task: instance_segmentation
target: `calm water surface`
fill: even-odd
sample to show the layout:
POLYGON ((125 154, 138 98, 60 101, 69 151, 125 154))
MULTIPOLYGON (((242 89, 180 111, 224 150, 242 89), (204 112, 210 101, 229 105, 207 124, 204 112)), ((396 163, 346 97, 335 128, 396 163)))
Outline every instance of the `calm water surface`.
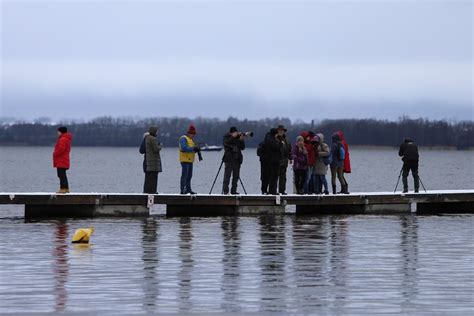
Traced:
MULTIPOLYGON (((185 312, 261 312, 333 314, 354 313, 395 313, 416 314, 420 312, 447 314, 469 314, 474 312, 474 217, 469 215, 431 216, 327 216, 315 217, 290 215, 251 217, 173 218, 157 215, 139 219, 126 218, 118 219, 109 218, 50 220, 26 222, 18 207, 0 207, 0 313, 49 312, 96 312, 114 314, 185 312), (91 245, 79 246, 70 243, 74 229, 91 225, 96 228, 91 245)), ((71 186, 77 191, 126 192, 139 192, 142 186, 141 159, 134 149, 100 148, 75 148, 73 154, 74 166, 70 173, 71 186)), ((0 159, 0 191, 54 191, 58 181, 50 165, 51 148, 2 148, 0 159)), ((472 189, 473 157, 471 152, 425 151, 420 167, 422 178, 428 189, 472 189)), ((396 152, 388 150, 352 150, 354 173, 348 177, 354 191, 390 191, 395 186, 400 166, 396 152)), ((194 184, 198 192, 208 191, 220 161, 220 154, 206 153, 204 161, 196 166, 194 184)), ((163 152, 165 172, 160 177, 160 192, 176 192, 179 171, 174 150, 170 149, 163 152)), ((243 171, 244 181, 249 192, 258 192, 258 164, 252 151, 248 151, 243 171)))

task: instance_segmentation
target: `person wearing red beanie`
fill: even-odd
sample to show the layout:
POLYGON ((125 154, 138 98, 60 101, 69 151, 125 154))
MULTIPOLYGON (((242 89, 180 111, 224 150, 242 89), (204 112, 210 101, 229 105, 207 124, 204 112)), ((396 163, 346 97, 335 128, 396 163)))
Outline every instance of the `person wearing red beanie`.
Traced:
POLYGON ((179 158, 182 168, 182 172, 180 182, 180 194, 197 194, 191 190, 191 182, 193 170, 193 165, 195 158, 195 154, 200 151, 199 147, 194 143, 194 138, 196 134, 196 130, 195 125, 191 124, 188 129, 187 133, 179 138, 179 158))

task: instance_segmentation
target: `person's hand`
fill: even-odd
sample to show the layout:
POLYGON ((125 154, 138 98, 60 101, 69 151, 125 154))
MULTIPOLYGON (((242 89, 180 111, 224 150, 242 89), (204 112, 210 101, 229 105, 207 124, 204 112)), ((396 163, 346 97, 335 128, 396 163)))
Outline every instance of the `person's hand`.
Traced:
POLYGON ((193 149, 195 153, 200 152, 200 148, 197 146, 196 145, 193 149))
POLYGON ((290 166, 291 165, 293 164, 293 160, 290 159, 289 162, 290 166))

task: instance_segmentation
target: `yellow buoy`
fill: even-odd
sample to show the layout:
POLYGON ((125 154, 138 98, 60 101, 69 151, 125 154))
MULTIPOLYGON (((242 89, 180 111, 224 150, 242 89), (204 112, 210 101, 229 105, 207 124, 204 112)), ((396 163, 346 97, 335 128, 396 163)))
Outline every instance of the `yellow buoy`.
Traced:
POLYGON ((74 234, 72 239, 72 243, 89 243, 89 240, 94 231, 94 227, 92 226, 88 227, 90 228, 80 228, 76 230, 74 234))

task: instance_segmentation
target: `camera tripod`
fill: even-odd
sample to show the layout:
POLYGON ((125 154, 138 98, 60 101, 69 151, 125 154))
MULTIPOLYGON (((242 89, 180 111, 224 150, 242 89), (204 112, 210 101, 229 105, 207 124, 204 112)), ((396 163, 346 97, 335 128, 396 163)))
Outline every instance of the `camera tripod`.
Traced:
MULTIPOLYGON (((211 194, 216 182, 222 167, 224 163, 224 160, 222 160, 219 168, 212 185, 210 190, 209 193, 210 194, 211 194)), ((244 191, 245 195, 247 195, 247 192, 243 183, 240 177, 239 176, 239 180, 242 187, 244 191)), ((223 194, 223 191, 220 192, 223 194)))
MULTIPOLYGON (((394 193, 396 192, 399 182, 403 172, 403 167, 402 167, 399 174, 395 189, 394 188, 394 193)), ((418 179, 423 188, 426 193, 427 191, 422 181, 420 176, 419 175, 418 173, 418 179)))

